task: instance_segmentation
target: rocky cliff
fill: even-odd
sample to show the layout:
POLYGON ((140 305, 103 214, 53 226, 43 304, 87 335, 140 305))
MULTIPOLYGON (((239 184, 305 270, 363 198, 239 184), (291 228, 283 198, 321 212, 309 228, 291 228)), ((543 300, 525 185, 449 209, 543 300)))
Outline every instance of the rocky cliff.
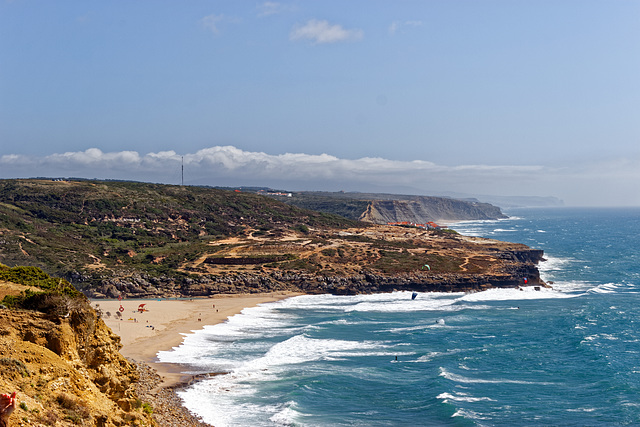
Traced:
MULTIPOLYGON (((494 219, 504 217, 498 208, 482 203, 443 198, 360 194, 358 201, 367 200, 369 207, 364 217, 369 223, 351 220, 335 215, 297 208, 257 194, 202 188, 135 183, 87 181, 54 182, 39 180, 0 180, 0 263, 37 266, 51 274, 68 279, 77 288, 91 297, 114 297, 121 294, 138 297, 213 295, 219 293, 277 291, 282 290, 342 293, 381 292, 394 289, 475 290, 490 286, 518 286, 526 276, 533 285, 539 280, 535 265, 538 252, 523 245, 469 238, 440 230, 425 230, 370 224, 404 221, 422 223, 432 220, 494 219), (530 253, 525 261, 517 259, 516 253, 530 253)), ((350 205, 353 212, 361 205, 350 205)), ((350 200, 355 196, 342 194, 350 200)))
POLYGON ((366 210, 359 219, 363 221, 379 224, 385 224, 391 222, 400 222, 405 221, 415 223, 424 223, 430 221, 437 222, 441 220, 453 221, 470 220, 484 220, 506 218, 498 207, 485 203, 464 201, 460 200, 434 197, 416 197, 409 200, 374 200, 370 202, 366 210))
MULTIPOLYGON (((156 425, 150 415, 151 409, 138 398, 134 390, 134 385, 138 378, 137 369, 120 354, 120 340, 97 316, 84 297, 70 299, 54 297, 41 300, 40 310, 0 308, 0 368, 3 372, 0 381, 0 391, 5 392, 17 391, 20 405, 11 418, 10 426, 93 426, 106 427, 132 425, 141 426, 156 425)), ((30 289, 20 285, 0 281, 0 290, 4 294, 30 289)))
POLYGON ((433 291, 476 291, 494 287, 517 287, 525 284, 543 286, 537 267, 543 256, 543 251, 529 248, 525 245, 480 238, 462 236, 454 232, 430 231, 413 228, 381 226, 369 228, 345 230, 332 235, 325 234, 320 238, 295 238, 291 235, 275 240, 262 240, 256 237, 227 239, 211 245, 209 253, 183 266, 191 275, 178 283, 168 276, 157 277, 141 274, 130 276, 111 276, 101 279, 100 283, 83 291, 95 298, 113 297, 122 294, 132 297, 208 296, 223 293, 247 293, 281 291, 316 293, 351 294, 386 292, 398 290, 433 291))
POLYGON ((300 207, 322 212, 333 213, 355 220, 359 219, 365 221, 380 224, 405 221, 416 223, 443 220, 450 221, 496 219, 505 218, 500 209, 496 206, 470 198, 465 199, 446 197, 407 195, 377 193, 313 192, 301 192, 289 193, 291 197, 274 196, 286 203, 300 207))

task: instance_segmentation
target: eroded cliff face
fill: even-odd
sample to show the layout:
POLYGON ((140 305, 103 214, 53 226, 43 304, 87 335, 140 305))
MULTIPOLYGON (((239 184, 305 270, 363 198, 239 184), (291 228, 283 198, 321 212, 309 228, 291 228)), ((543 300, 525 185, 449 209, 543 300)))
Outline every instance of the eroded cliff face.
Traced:
POLYGON ((88 294, 93 298, 114 297, 120 294, 136 298, 187 296, 206 296, 224 293, 245 293, 287 291, 311 293, 355 294, 383 292, 398 290, 433 291, 476 291, 494 287, 543 286, 537 266, 544 251, 530 248, 526 245, 460 235, 452 232, 401 227, 380 226, 365 228, 355 228, 320 237, 306 237, 285 236, 279 241, 254 237, 228 239, 211 246, 211 253, 183 265, 185 270, 192 274, 181 283, 171 282, 168 277, 164 283, 156 278, 140 276, 110 277, 88 294), (207 262, 210 258, 217 262, 207 262))
POLYGON ((17 391, 20 406, 12 416, 10 425, 47 426, 73 426, 77 425, 106 427, 130 425, 145 426, 155 425, 150 415, 145 412, 135 394, 133 385, 138 378, 137 369, 119 353, 120 340, 96 315, 94 311, 83 298, 67 306, 68 310, 60 316, 49 313, 27 310, 0 309, 0 368, 3 372, 0 381, 0 392, 17 391))
POLYGON ((446 220, 450 221, 473 220, 482 220, 506 218, 498 207, 485 203, 464 201, 453 199, 430 197, 416 197, 411 200, 372 200, 360 219, 363 221, 381 224, 406 221, 416 223, 424 223, 430 221, 446 220))

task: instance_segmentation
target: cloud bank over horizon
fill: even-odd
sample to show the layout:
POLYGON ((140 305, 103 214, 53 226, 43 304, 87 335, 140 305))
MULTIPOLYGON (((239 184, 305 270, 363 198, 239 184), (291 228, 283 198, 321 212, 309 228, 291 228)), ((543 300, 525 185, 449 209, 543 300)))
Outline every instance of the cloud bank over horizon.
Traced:
POLYGON ((39 156, 16 154, 5 154, 0 157, 0 178, 62 177, 129 180, 175 184, 180 184, 183 164, 185 184, 220 186, 261 186, 286 190, 357 191, 379 191, 428 195, 452 193, 503 196, 552 196, 562 199, 569 205, 597 206, 604 205, 627 206, 640 204, 633 186, 640 176, 636 168, 637 162, 627 159, 577 167, 552 168, 547 166, 471 165, 446 166, 423 160, 401 161, 370 157, 346 159, 327 154, 316 155, 300 153, 268 154, 263 152, 246 151, 233 146, 214 146, 191 153, 180 154, 174 151, 163 151, 141 154, 136 151, 104 152, 98 148, 39 156))
POLYGON ((189 185, 258 186, 286 190, 364 191, 497 199, 480 196, 520 196, 557 197, 570 206, 640 206, 640 194, 635 187, 640 180, 640 55, 629 55, 640 50, 640 2, 516 2, 505 0, 490 2, 361 1, 294 2, 259 0, 255 2, 215 2, 195 0, 171 8, 152 2, 92 2, 70 0, 63 2, 0 1, 0 27, 7 42, 0 45, 3 62, 0 79, 0 177, 69 177, 127 180, 179 184, 184 157, 184 183, 189 185))

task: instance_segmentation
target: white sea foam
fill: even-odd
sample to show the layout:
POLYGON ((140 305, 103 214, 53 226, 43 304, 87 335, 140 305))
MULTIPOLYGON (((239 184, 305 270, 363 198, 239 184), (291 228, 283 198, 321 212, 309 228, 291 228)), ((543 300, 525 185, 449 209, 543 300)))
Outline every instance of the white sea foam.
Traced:
POLYGON ((610 334, 596 334, 588 336, 586 336, 580 343, 584 343, 589 341, 604 340, 616 341, 620 340, 620 338, 614 335, 610 334))
POLYGON ((450 356, 456 354, 460 353, 464 351, 468 351, 468 349, 463 350, 459 349, 455 349, 444 352, 433 351, 421 356, 414 361, 416 363, 429 362, 437 358, 450 356))
POLYGON ((264 409, 256 406, 243 403, 238 403, 232 399, 237 395, 230 390, 221 389, 215 381, 201 381, 186 389, 176 393, 182 398, 184 406, 191 411, 198 414, 204 422, 220 427, 227 427, 239 425, 236 418, 239 414, 247 414, 256 413, 253 411, 260 411, 264 414, 264 409), (212 394, 216 394, 216 405, 211 405, 211 398, 212 394))
POLYGON ((256 426, 271 426, 276 425, 285 426, 296 425, 296 420, 301 414, 296 411, 294 402, 288 402, 284 404, 272 405, 262 405, 250 403, 240 403, 236 400, 237 394, 232 390, 217 390, 212 387, 214 381, 202 381, 188 389, 177 393, 183 400, 185 407, 200 416, 204 422, 219 427, 240 427, 249 425, 256 426), (215 405, 212 405, 211 396, 214 392, 216 396, 215 405))
POLYGON ((518 289, 514 288, 497 288, 489 289, 485 291, 467 294, 460 298, 460 301, 472 302, 483 301, 498 301, 521 300, 549 299, 564 298, 569 298, 575 296, 552 289, 541 287, 537 290, 533 287, 523 287, 518 289))
POLYGON ((299 418, 300 414, 295 408, 296 405, 294 401, 290 401, 281 406, 283 407, 268 419, 276 425, 284 426, 288 426, 297 425, 295 421, 299 418))
POLYGON ((426 329, 434 326, 433 322, 428 324, 421 324, 409 327, 401 327, 385 329, 376 332, 386 332, 393 333, 404 334, 408 332, 420 331, 424 331, 426 329))
POLYGON ((604 294, 613 293, 617 292, 620 288, 624 286, 625 285, 613 283, 605 283, 607 284, 602 284, 592 288, 587 292, 592 293, 599 293, 604 294))
POLYGON ((510 217, 508 218, 493 220, 479 220, 461 221, 450 224, 449 227, 464 235, 477 236, 481 237, 488 236, 503 231, 514 231, 516 230, 498 228, 491 230, 489 226, 493 224, 498 224, 507 223, 520 219, 516 217, 510 217))
POLYGON ((551 271, 560 271, 566 269, 567 265, 580 261, 574 258, 567 258, 557 257, 547 254, 544 255, 545 260, 540 262, 538 265, 538 268, 541 273, 545 273, 551 271))
POLYGON ((157 353, 157 357, 160 362, 167 363, 174 363, 194 365, 198 364, 204 357, 215 354, 218 347, 211 342, 206 329, 185 336, 182 344, 169 351, 161 351, 157 353))
MULTIPOLYGON (((580 264, 585 262, 575 258, 563 258, 545 255, 546 261, 541 262, 538 267, 541 274, 542 279, 548 282, 553 281, 552 285, 553 289, 560 292, 574 295, 579 293, 583 296, 585 292, 592 293, 612 293, 617 291, 619 284, 609 284, 595 285, 594 283, 579 280, 565 281, 553 280, 553 272, 567 269, 570 264, 580 264)), ((590 266, 586 265, 582 268, 590 268, 590 266)))
POLYGON ((461 292, 455 293, 420 293, 416 299, 411 299, 412 292, 402 291, 389 294, 382 294, 378 296, 371 295, 363 296, 361 300, 354 300, 352 304, 344 307, 344 312, 396 312, 400 313, 427 311, 459 311, 467 309, 478 309, 478 307, 470 305, 464 306, 459 304, 459 298, 465 294, 461 292))
POLYGON ((488 397, 473 397, 466 393, 459 393, 453 394, 445 392, 437 396, 437 398, 442 399, 445 403, 449 403, 450 401, 467 402, 490 401, 496 401, 488 397))
POLYGON ((461 417, 469 419, 480 420, 484 420, 489 419, 488 417, 480 415, 479 413, 466 409, 458 409, 452 416, 452 418, 457 417, 461 417))
POLYGON ((574 296, 582 296, 591 289, 594 288, 594 283, 576 280, 574 281, 557 281, 552 284, 553 289, 559 292, 570 294, 574 296))
MULTIPOLYGON (((465 309, 463 305, 452 306, 456 301, 456 297, 464 294, 439 293, 421 294, 417 300, 411 300, 411 292, 396 292, 385 294, 354 296, 341 296, 325 295, 296 297, 243 310, 241 314, 230 317, 225 323, 205 327, 201 330, 186 335, 182 344, 170 351, 159 352, 157 356, 161 362, 187 364, 196 367, 226 371, 235 369, 243 361, 224 359, 222 353, 231 346, 242 345, 242 350, 248 350, 245 344, 237 344, 241 338, 267 338, 283 335, 302 334, 306 331, 319 328, 323 324, 311 325, 293 326, 294 317, 281 312, 283 308, 303 310, 307 308, 347 312, 352 311, 388 311, 395 312, 441 310, 455 311, 465 309)), ((348 325, 351 321, 344 319, 336 319, 327 323, 348 325)), ((307 347, 314 342, 307 338, 295 338, 303 341, 307 347)), ((334 357, 344 357, 343 353, 334 357)), ((434 327, 431 324, 423 327, 434 327)))
MULTIPOLYGON (((195 331, 191 334, 185 334, 182 344, 169 351, 160 351, 157 355, 159 362, 186 364, 197 366, 208 366, 210 358, 218 354, 223 347, 227 348, 242 337, 265 338, 279 335, 284 327, 289 334, 304 330, 303 327, 291 328, 291 316, 276 311, 279 303, 273 302, 242 310, 240 314, 229 317, 226 322, 214 325, 207 325, 201 330, 195 331)), ((218 359, 216 363, 220 370, 228 370, 235 364, 218 359)))
POLYGON ((273 345, 263 356, 243 361, 237 362, 230 373, 213 377, 196 383, 180 394, 188 408, 197 412, 205 421, 217 426, 247 425, 248 420, 237 418, 235 414, 263 414, 262 418, 278 425, 292 425, 300 414, 295 409, 293 404, 275 407, 250 407, 246 405, 236 406, 239 397, 253 396, 256 392, 255 384, 275 379, 284 370, 288 370, 290 365, 301 364, 323 360, 338 360, 351 357, 382 356, 390 357, 399 356, 412 356, 413 352, 400 352, 392 350, 390 345, 374 341, 353 341, 333 339, 316 339, 300 334, 273 345), (211 407, 210 401, 202 407, 204 396, 216 396, 215 409, 211 407), (271 415, 265 418, 264 414, 271 415))
POLYGON ((435 309, 440 306, 448 305, 454 302, 454 297, 460 293, 439 293, 435 292, 421 293, 415 300, 411 300, 412 292, 406 291, 399 292, 349 296, 321 295, 298 296, 283 301, 281 307, 301 310, 310 309, 317 311, 345 312, 358 311, 415 311, 435 309))
POLYGON ((307 337, 303 335, 296 335, 271 347, 267 353, 262 357, 250 362, 251 369, 264 369, 279 365, 285 365, 296 364, 318 360, 327 360, 331 358, 348 357, 350 354, 359 356, 372 354, 379 354, 372 351, 388 347, 381 343, 374 341, 353 341, 330 339, 315 339, 307 337))
POLYGON ((629 289, 635 289, 636 285, 632 284, 610 283, 601 284, 597 285, 591 282, 580 281, 562 282, 560 281, 553 284, 553 289, 566 293, 581 293, 574 296, 580 296, 588 294, 608 294, 620 292, 622 290, 626 293, 636 293, 633 291, 629 291, 629 289))
POLYGON ((516 384, 539 385, 553 385, 549 382, 539 382, 519 380, 503 379, 492 379, 472 378, 452 373, 440 366, 440 376, 451 381, 459 383, 491 384, 516 384))
POLYGON ((347 312, 355 311, 360 312, 401 312, 434 311, 456 311, 461 308, 452 305, 457 301, 453 300, 433 300, 423 299, 421 300, 416 300, 385 302, 365 302, 359 303, 350 307, 345 310, 347 312))

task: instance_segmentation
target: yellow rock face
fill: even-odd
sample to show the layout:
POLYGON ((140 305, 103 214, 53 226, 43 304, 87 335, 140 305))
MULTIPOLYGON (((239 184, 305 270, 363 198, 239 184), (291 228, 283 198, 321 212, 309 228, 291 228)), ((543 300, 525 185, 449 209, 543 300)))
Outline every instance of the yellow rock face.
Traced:
MULTIPOLYGON (((0 393, 18 392, 19 406, 9 420, 11 426, 120 426, 128 425, 147 426, 155 425, 150 415, 142 411, 142 402, 136 397, 133 387, 138 378, 137 369, 119 353, 120 341, 97 316, 95 312, 83 298, 68 305, 68 312, 61 316, 27 310, 0 309, 0 393)), ((20 290, 18 285, 0 283, 0 293, 13 293, 20 290)))

